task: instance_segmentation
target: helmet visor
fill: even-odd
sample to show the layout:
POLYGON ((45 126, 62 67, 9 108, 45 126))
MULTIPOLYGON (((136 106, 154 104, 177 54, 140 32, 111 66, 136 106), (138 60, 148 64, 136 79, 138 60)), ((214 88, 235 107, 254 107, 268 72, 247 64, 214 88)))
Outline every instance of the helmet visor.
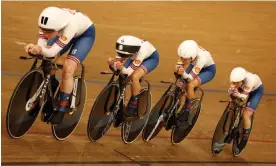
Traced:
POLYGON ((55 30, 54 29, 50 29, 39 27, 42 31, 44 33, 48 33, 55 32, 55 30))
POLYGON ((125 54, 117 52, 118 56, 119 56, 123 58, 128 58, 132 56, 134 54, 125 54))

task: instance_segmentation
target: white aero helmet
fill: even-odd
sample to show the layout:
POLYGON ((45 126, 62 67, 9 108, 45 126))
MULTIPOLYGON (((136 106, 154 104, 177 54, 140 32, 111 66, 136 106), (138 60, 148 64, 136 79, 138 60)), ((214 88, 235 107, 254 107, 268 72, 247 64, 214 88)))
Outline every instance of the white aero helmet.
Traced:
POLYGON ((230 81, 233 82, 238 82, 243 81, 246 77, 247 72, 246 71, 244 68, 240 67, 237 67, 233 69, 230 75, 230 81))
POLYGON ((198 53, 198 44, 193 40, 186 40, 184 41, 179 45, 178 49, 177 53, 178 51, 178 56, 184 58, 192 58, 193 61, 196 57, 198 53))
POLYGON ((119 37, 116 42, 116 51, 118 55, 124 58, 127 58, 133 55, 133 54, 137 54, 139 51, 141 46, 142 40, 136 37, 128 35, 124 35, 120 37, 119 37))
POLYGON ((69 21, 70 13, 60 8, 56 7, 46 7, 41 13, 38 19, 38 24, 40 28, 47 30, 51 30, 58 31, 65 27, 68 23, 69 21))

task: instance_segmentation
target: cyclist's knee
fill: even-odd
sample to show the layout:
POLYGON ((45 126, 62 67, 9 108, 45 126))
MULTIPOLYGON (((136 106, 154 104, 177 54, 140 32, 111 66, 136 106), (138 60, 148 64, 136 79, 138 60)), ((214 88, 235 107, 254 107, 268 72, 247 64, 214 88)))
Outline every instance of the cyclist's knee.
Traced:
POLYGON ((135 73, 134 72, 131 76, 131 80, 134 81, 138 81, 139 79, 138 75, 135 73))
POLYGON ((75 73, 70 70, 65 70, 65 68, 62 75, 63 79, 66 79, 73 78, 73 74, 75 73))
POLYGON ((134 82, 139 82, 140 80, 143 76, 143 73, 142 75, 140 71, 136 71, 138 72, 133 72, 133 74, 131 76, 131 80, 134 82))
POLYGON ((245 108, 243 112, 243 117, 245 118, 249 118, 253 115, 254 111, 251 109, 245 108))
POLYGON ((192 82, 188 83, 187 88, 189 89, 193 89, 197 86, 195 82, 194 81, 190 81, 192 82))
POLYGON ((68 60, 65 60, 65 62, 63 66, 63 78, 65 79, 72 78, 77 67, 77 65, 74 61, 70 60, 66 59, 68 60))

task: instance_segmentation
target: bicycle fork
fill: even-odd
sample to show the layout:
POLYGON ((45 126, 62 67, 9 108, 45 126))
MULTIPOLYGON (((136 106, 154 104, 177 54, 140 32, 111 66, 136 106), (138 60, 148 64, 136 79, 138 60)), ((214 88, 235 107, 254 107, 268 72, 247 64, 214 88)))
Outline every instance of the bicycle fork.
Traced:
MULTIPOLYGON (((112 122, 116 116, 118 112, 120 105, 121 101, 124 99, 124 95, 125 87, 122 91, 122 92, 117 102, 115 107, 111 113, 109 120, 107 124, 107 125, 103 131, 102 135, 104 135, 109 128, 112 122)), ((107 115, 109 115, 110 113, 109 111, 107 115)))
POLYGON ((234 122, 233 128, 234 128, 238 127, 239 121, 240 123, 240 113, 242 112, 239 111, 234 122))
POLYGON ((42 98, 44 98, 46 90, 47 87, 49 82, 50 76, 51 75, 47 75, 46 77, 47 78, 43 80, 43 81, 36 92, 27 102, 25 108, 26 111, 29 111, 35 106, 34 103, 42 98))
POLYGON ((161 114, 161 116, 159 117, 157 122, 154 128, 151 132, 149 136, 146 140, 147 141, 149 141, 152 136, 157 128, 161 122, 164 122, 165 118, 167 115, 168 114, 169 115, 167 119, 168 120, 172 115, 173 117, 172 111, 175 110, 179 102, 179 100, 177 100, 177 101, 171 110, 170 108, 168 112, 168 113, 165 112, 161 114))
POLYGON ((225 142, 230 142, 235 136, 236 130, 235 130, 238 126, 240 122, 240 113, 242 112, 238 111, 237 115, 235 116, 236 118, 232 120, 232 123, 228 132, 229 133, 229 137, 227 137, 227 141, 225 142))
POLYGON ((240 120, 240 111, 238 111, 237 115, 234 117, 236 117, 234 121, 233 119, 233 123, 230 129, 230 132, 228 133, 232 133, 233 130, 238 127, 240 120))

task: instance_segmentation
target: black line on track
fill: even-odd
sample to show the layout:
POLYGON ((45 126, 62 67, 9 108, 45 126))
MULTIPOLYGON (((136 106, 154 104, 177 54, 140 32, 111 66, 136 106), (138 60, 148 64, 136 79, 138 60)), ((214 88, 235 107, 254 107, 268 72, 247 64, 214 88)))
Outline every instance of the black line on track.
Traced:
POLYGON ((104 164, 108 165, 117 164, 137 164, 137 163, 144 166, 151 164, 246 164, 250 165, 251 164, 270 165, 276 165, 276 161, 267 162, 265 161, 213 161, 209 160, 205 161, 183 161, 185 160, 173 161, 136 161, 124 155, 117 151, 115 151, 126 157, 132 160, 130 161, 89 161, 83 162, 71 161, 67 161, 61 162, 63 161, 55 162, 1 162, 2 165, 59 165, 63 164, 70 165, 81 165, 85 164, 89 165, 96 164, 104 164))
POLYGON ((148 166, 148 164, 143 164, 138 161, 135 160, 128 156, 123 153, 116 150, 113 150, 116 152, 130 160, 134 163, 138 164, 142 166, 148 166))

